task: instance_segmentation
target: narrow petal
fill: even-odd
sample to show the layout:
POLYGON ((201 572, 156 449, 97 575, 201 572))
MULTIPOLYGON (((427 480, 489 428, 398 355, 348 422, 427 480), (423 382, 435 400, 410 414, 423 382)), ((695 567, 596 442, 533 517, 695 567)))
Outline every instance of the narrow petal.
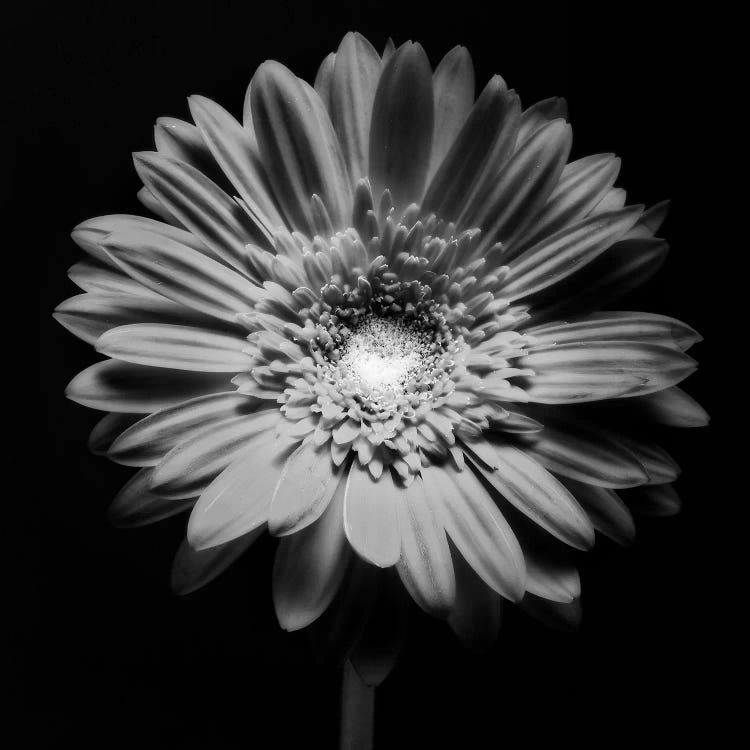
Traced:
POLYGON ((564 229, 525 251, 512 262, 507 282, 502 291, 504 297, 513 300, 521 298, 557 283, 598 256, 624 235, 636 221, 642 210, 641 206, 637 206, 585 219, 572 226, 564 229))
POLYGON ((241 557, 264 531, 265 527, 261 526, 247 534, 224 544, 206 550, 195 550, 185 538, 181 544, 173 561, 170 582, 173 591, 179 595, 186 595, 195 591, 211 582, 241 557))
POLYGON ((99 410, 145 414, 203 395, 225 391, 231 387, 228 375, 221 373, 198 373, 160 368, 153 368, 112 360, 107 360, 91 366, 80 373, 71 381, 66 390, 66 396, 77 403, 99 410))
POLYGON ((464 207, 472 202, 475 190, 497 142, 503 132, 503 123, 509 117, 512 106, 512 99, 502 78, 494 76, 487 84, 474 105, 444 158, 438 166, 425 194, 422 206, 425 213, 433 212, 443 219, 457 221, 462 214, 464 207))
POLYGON ((586 157, 567 164, 563 170, 558 183, 550 195, 546 203, 522 238, 511 247, 505 244, 506 258, 512 256, 584 217, 598 204, 616 180, 620 167, 620 159, 611 154, 599 154, 586 157))
POLYGON ((515 601, 521 598, 525 590, 525 565, 521 549, 510 527, 473 472, 465 471, 458 473, 433 466, 423 467, 422 475, 425 483, 425 489, 430 501, 438 507, 447 532, 461 554, 486 584, 505 597, 515 601))
POLYGON ((456 600, 448 622, 454 632, 465 646, 476 651, 486 650, 496 641, 502 620, 503 599, 477 575, 472 567, 454 547, 452 552, 456 581, 456 600))
POLYGON ((461 46, 456 46, 446 54, 438 65, 433 75, 434 107, 434 135, 430 166, 430 176, 434 174, 451 148, 469 113, 474 102, 475 82, 474 67, 468 50, 461 46))
POLYGON ((349 222, 351 211, 351 191, 345 165, 331 121, 320 98, 314 90, 295 77, 285 66, 273 61, 267 61, 260 66, 253 77, 251 98, 252 116, 264 165, 276 197, 294 228, 307 232, 313 230, 315 225, 310 206, 310 199, 314 193, 321 198, 336 229, 343 229, 349 222))
POLYGON ((252 358, 243 351, 247 346, 246 339, 202 328, 180 325, 145 323, 137 323, 117 327, 105 332, 96 342, 96 349, 101 353, 119 360, 152 366, 203 372, 226 372, 235 373, 248 369, 252 364, 252 358))
POLYGON ((179 442, 155 467, 152 477, 152 488, 161 494, 176 497, 197 496, 236 458, 244 453, 247 446, 255 442, 259 434, 271 439, 270 431, 279 422, 280 414, 272 408, 208 425, 189 439, 179 442))
POLYGON ((266 523, 272 494, 289 451, 295 443, 291 440, 271 439, 267 432, 261 432, 248 442, 246 449, 202 493, 194 508, 189 519, 187 537, 192 547, 198 550, 214 547, 241 536, 266 523))
POLYGON ((360 467, 357 461, 352 461, 346 484, 344 504, 344 526, 347 538, 355 551, 363 558, 374 565, 383 568, 395 565, 399 560, 401 549, 401 536, 399 523, 398 504, 402 502, 405 493, 403 488, 396 486, 390 472, 386 470, 376 482, 366 469, 360 467))
POLYGON ((696 369, 696 362, 686 354, 670 347, 632 341, 595 341, 591 343, 564 344, 532 352, 516 361, 518 367, 532 369, 536 375, 529 377, 529 384, 525 389, 531 401, 542 403, 567 403, 593 401, 605 398, 642 395, 674 385, 684 379, 696 369))
POLYGON ((635 406, 643 411, 647 417, 661 424, 676 427, 699 427, 707 425, 710 418, 706 411, 690 396, 678 387, 674 386, 637 399, 635 406))
POLYGON ((518 137, 518 142, 519 146, 528 139, 543 126, 555 119, 562 119, 567 120, 568 116, 568 109, 565 99, 558 97, 552 97, 547 99, 537 102, 524 110, 518 137))
POLYGON ((673 485, 667 483, 660 485, 651 485, 625 491, 622 496, 632 510, 642 515, 657 517, 669 517, 681 512, 682 502, 673 485))
POLYGON ((279 623, 284 630, 293 631, 306 627, 317 619, 328 607, 339 589, 351 555, 351 549, 344 534, 343 509, 344 483, 339 483, 337 490, 320 518, 297 532, 281 539, 276 553, 272 578, 274 606, 279 623))
POLYGON ((595 529, 619 544, 626 545, 633 541, 635 534, 635 525, 631 514, 627 507, 613 490, 579 482, 566 478, 562 481, 575 496, 588 515, 595 529))
POLYGON ((74 296, 61 303, 55 310, 53 317, 68 330, 91 345, 106 331, 125 324, 147 321, 153 323, 172 323, 216 325, 216 321, 184 306, 167 299, 154 296, 119 294, 87 293, 74 296))
POLYGON ((317 447, 313 442, 306 442, 294 451, 285 464, 272 498, 268 524, 270 533, 279 536, 295 533, 317 520, 327 507, 340 481, 342 472, 330 459, 328 446, 317 447))
POLYGON ((252 131, 239 124, 224 108, 203 96, 191 96, 189 100, 191 114, 214 158, 251 211, 253 216, 270 243, 273 232, 285 227, 285 223, 274 201, 271 190, 260 156, 258 146, 252 131))
POLYGON ((436 511, 432 508, 421 479, 415 479, 408 488, 398 508, 401 533, 401 555, 397 570, 405 586, 419 606, 427 612, 437 616, 446 616, 452 608, 455 600, 455 580, 450 551, 444 528, 436 511))
POLYGON ((318 69, 314 83, 314 88, 328 111, 331 112, 331 93, 336 54, 333 51, 326 56, 318 69))
POLYGON ((383 66, 379 55, 369 42, 360 34, 349 32, 344 37, 335 56, 335 64, 331 83, 330 102, 331 119, 341 144, 352 185, 368 174, 369 139, 372 110, 377 86, 383 66))
POLYGON ((407 43, 400 47, 388 61, 380 78, 374 101, 370 135, 369 170, 376 201, 385 189, 389 189, 396 209, 404 210, 411 202, 420 202, 429 165, 433 136, 434 110, 431 69, 426 54, 419 44, 407 43))
POLYGON ((122 433, 140 419, 142 415, 136 414, 131 414, 109 413, 96 423, 89 436, 88 443, 88 447, 91 452, 96 455, 106 455, 112 444, 118 437, 122 433))
POLYGON ((543 431, 531 437, 524 449, 529 455, 555 474, 597 486, 608 488, 623 488, 637 486, 648 482, 648 475, 636 457, 614 437, 605 431, 581 424, 565 428, 554 426, 547 420, 543 431))
POLYGON ((600 313, 594 313, 570 322, 563 322, 530 328, 524 331, 536 340, 529 350, 536 351, 549 347, 572 343, 585 343, 601 341, 633 341, 646 342, 663 346, 674 346, 684 351, 701 340, 701 336, 688 325, 678 320, 662 315, 641 312, 608 311, 600 313))
MULTIPOLYGON (((489 471, 479 462, 472 463, 486 480, 509 502, 539 525, 564 543, 579 549, 588 549, 594 543, 594 530, 585 513, 570 492, 535 460, 513 446, 490 443, 495 465, 489 471)), ((470 451, 472 443, 466 445, 470 451)))
POLYGON ((519 605, 526 613, 546 626, 554 629, 568 632, 574 630, 580 625, 582 614, 580 600, 576 599, 568 603, 562 603, 539 597, 532 594, 527 594, 519 605))
POLYGON ((210 425, 251 414, 258 405, 257 400, 234 391, 203 396, 185 401, 151 414, 130 427, 113 442, 108 451, 109 458, 124 465, 137 466, 155 465, 179 442, 185 442, 210 425))
POLYGON ((147 233, 128 232, 124 234, 109 235, 104 245, 121 269, 144 286, 174 301, 224 321, 235 323, 239 313, 248 312, 260 297, 262 289, 231 269, 176 242, 147 233))
POLYGON ((148 288, 139 282, 131 278, 119 268, 106 265, 98 261, 83 260, 70 267, 68 274, 69 278, 80 288, 93 294, 112 294, 163 299, 162 295, 148 288))
POLYGON ((120 528, 132 528, 151 524, 172 516, 191 508, 195 502, 195 498, 170 499, 162 497, 150 491, 149 487, 152 469, 141 469, 126 483, 117 495, 108 509, 108 518, 113 525, 120 528))
POLYGON ((497 242, 512 244, 534 220, 537 213, 543 206, 560 177, 571 147, 572 133, 570 126, 561 120, 554 120, 540 129, 522 145, 516 151, 493 181, 492 189, 482 199, 472 217, 472 222, 482 229, 482 238, 479 244, 479 250, 488 249, 497 242))
POLYGON ((264 234, 248 216, 243 209, 206 176, 188 164, 150 152, 139 152, 134 155, 136 170, 146 186, 166 207, 218 257, 243 273, 247 273, 245 245, 250 243, 263 245, 267 242, 264 234))

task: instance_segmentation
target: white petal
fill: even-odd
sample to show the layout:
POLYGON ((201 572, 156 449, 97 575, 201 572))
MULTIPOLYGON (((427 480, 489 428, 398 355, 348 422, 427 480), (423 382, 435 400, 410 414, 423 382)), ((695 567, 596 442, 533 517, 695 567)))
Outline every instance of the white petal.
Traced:
POLYGON ((149 488, 152 470, 147 468, 139 470, 123 487, 117 495, 108 509, 108 518, 113 525, 122 528, 130 528, 151 524, 172 516, 191 508, 195 502, 196 497, 176 499, 165 498, 151 492, 149 488))
POLYGON ((403 502, 404 488, 396 486, 389 471, 385 471, 376 482, 368 471, 352 461, 346 484, 344 504, 344 526, 346 535, 355 551, 366 560, 379 567, 388 567, 396 564, 400 556, 401 540, 398 511, 398 503, 403 502))

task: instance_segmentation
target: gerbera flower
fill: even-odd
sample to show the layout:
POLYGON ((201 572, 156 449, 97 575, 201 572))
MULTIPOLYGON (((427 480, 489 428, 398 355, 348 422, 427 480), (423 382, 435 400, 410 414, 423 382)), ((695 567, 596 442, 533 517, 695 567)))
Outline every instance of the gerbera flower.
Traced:
POLYGON ((403 587, 424 611, 443 618, 469 643, 494 634, 503 598, 543 616, 576 619, 580 586, 573 551, 591 547, 596 530, 622 543, 634 534, 631 512, 619 493, 645 512, 672 513, 679 505, 671 484, 679 472, 673 460, 647 436, 648 424, 704 425, 707 415, 678 385, 697 365, 685 352, 700 336, 684 323, 658 314, 611 310, 618 297, 650 278, 664 260, 667 245, 656 236, 667 208, 627 205, 625 192, 615 186, 620 160, 606 153, 568 162, 572 135, 563 100, 550 99, 523 109, 518 95, 495 75, 475 100, 472 60, 461 46, 448 53, 434 71, 419 44, 390 45, 381 57, 362 36, 349 33, 321 66, 313 88, 276 61, 263 63, 249 84, 241 123, 217 104, 197 95, 188 100, 194 124, 162 117, 155 126, 156 151, 135 154, 142 203, 159 219, 114 214, 85 221, 72 237, 92 257, 73 266, 70 278, 85 291, 58 306, 57 320, 107 357, 73 379, 66 393, 76 402, 110 413, 94 428, 92 448, 139 470, 114 501, 111 517, 122 525, 139 525, 192 509, 172 576, 177 591, 190 592, 219 574, 265 531, 279 538, 273 578, 273 604, 284 629, 302 629, 333 608, 342 622, 354 617, 351 640, 361 644, 376 609, 361 602, 390 596, 393 574, 377 584, 376 569, 394 568, 403 587))

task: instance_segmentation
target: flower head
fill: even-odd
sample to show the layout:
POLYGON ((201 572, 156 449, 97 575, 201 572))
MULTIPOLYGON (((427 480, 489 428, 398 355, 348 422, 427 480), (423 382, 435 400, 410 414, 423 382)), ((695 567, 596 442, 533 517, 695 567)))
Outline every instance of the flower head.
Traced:
POLYGON ((666 245, 656 237, 666 206, 627 206, 624 190, 614 187, 620 160, 608 153, 568 162, 572 136, 562 100, 546 100, 523 110, 518 95, 495 75, 475 100, 472 63, 466 49, 454 48, 433 71, 421 46, 409 43, 380 55, 358 34, 348 34, 321 66, 313 89, 276 61, 262 64, 248 87, 242 123, 203 96, 188 100, 194 124, 164 117, 156 122, 156 151, 135 154, 142 201, 160 220, 115 214, 83 222, 72 235, 91 258, 72 267, 71 278, 85 291, 57 309, 59 321, 108 357, 73 379, 67 393, 76 402, 110 412, 95 429, 91 444, 118 463, 141 468, 116 498, 111 515, 122 524, 146 523, 193 508, 172 576, 177 590, 191 591, 220 573, 264 531, 280 538, 274 572, 274 600, 281 625, 291 630, 313 623, 335 601, 365 595, 350 579, 393 566, 411 598, 469 640, 494 629, 502 597, 537 611, 573 617, 580 586, 572 551, 590 547, 596 530, 622 542, 633 536, 632 518, 619 490, 643 508, 666 513, 678 503, 669 483, 678 475, 675 463, 643 430, 649 420, 683 427, 705 423, 705 413, 676 385, 696 368, 685 350, 700 338, 689 326, 661 315, 611 310, 619 297, 651 276, 665 258, 666 245))

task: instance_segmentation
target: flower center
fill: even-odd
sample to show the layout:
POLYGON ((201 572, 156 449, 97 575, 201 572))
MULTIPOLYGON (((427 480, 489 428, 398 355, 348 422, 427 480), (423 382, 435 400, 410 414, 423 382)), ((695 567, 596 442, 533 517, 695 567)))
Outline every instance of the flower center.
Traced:
POLYGON ((342 375, 358 388, 362 395, 378 400, 390 392, 416 392, 418 385, 434 382, 434 377, 427 372, 432 350, 432 333, 427 327, 416 322, 409 322, 401 318, 370 316, 362 321, 344 340, 338 365, 342 375))

